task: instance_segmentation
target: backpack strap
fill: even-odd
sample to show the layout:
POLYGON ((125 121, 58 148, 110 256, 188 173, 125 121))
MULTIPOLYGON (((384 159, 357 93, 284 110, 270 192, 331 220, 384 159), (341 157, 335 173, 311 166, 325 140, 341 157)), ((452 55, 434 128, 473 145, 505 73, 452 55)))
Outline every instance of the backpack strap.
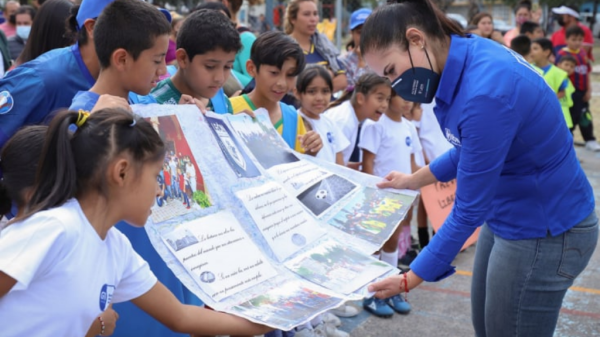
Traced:
POLYGON ((228 106, 226 102, 226 96, 224 92, 223 88, 220 88, 216 95, 212 98, 211 97, 210 101, 213 107, 213 112, 217 113, 218 114, 227 114, 229 113, 228 108, 228 106))
POLYGON ((295 149, 296 139, 297 135, 298 121, 298 115, 296 110, 291 106, 284 103, 280 102, 280 106, 282 114, 283 124, 283 128, 282 137, 291 149, 295 149))

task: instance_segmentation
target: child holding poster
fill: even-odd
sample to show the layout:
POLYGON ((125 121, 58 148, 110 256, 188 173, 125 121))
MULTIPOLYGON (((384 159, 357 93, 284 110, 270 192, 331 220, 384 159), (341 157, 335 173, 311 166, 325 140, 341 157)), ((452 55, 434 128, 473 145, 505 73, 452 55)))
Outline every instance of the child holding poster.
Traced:
MULTIPOLYGON (((405 101, 400 97, 392 94, 392 87, 388 85, 385 99, 390 100, 389 106, 385 113, 378 121, 368 120, 364 123, 359 144, 363 154, 362 171, 383 178, 392 171, 396 171, 410 174, 418 169, 414 156, 422 150, 416 129, 403 115, 412 109, 413 103, 405 101)), ((371 298, 364 301, 363 305, 366 310, 379 317, 391 317, 394 311, 403 314, 409 314, 411 307, 401 296, 397 295, 386 299, 371 298)), ((401 232, 406 233, 410 236, 411 208, 408 212, 406 217, 387 242, 383 246, 381 252, 381 260, 395 267, 398 265, 398 248, 401 232)))
POLYGON ((301 104, 301 108, 297 110, 320 136, 323 141, 323 147, 319 152, 316 157, 330 162, 334 162, 340 165, 344 165, 343 152, 350 144, 341 131, 332 120, 323 114, 327 107, 333 90, 333 84, 331 76, 327 69, 319 65, 309 65, 299 76, 296 82, 296 96, 301 104))
MULTIPOLYGON (((64 336, 83 336, 95 320, 100 321, 100 335, 106 334, 106 322, 97 316, 107 310, 113 302, 133 301, 137 306, 173 330, 189 334, 262 334, 270 329, 237 317, 183 304, 155 277, 148 265, 132 248, 128 240, 113 226, 123 220, 140 227, 145 224, 158 194, 156 178, 161 171, 165 152, 165 145, 150 123, 122 109, 103 109, 92 114, 66 111, 55 116, 46 134, 35 184, 23 212, 3 229, 0 241, 0 323, 5 337, 35 335, 42 331, 49 335, 64 336), (30 315, 32 309, 53 308, 39 315, 30 315), (26 315, 28 319, 27 324, 13 324, 26 315), (68 130, 73 123, 79 129, 73 134, 68 130), (68 289, 68 291, 50 291, 57 289, 68 289)), ((5 207, 7 201, 3 200, 0 208, 5 207)))
POLYGON ((261 35, 252 46, 250 59, 247 63, 248 73, 255 78, 256 86, 250 93, 231 98, 234 114, 246 111, 254 111, 261 107, 267 109, 271 121, 277 131, 288 145, 288 146, 298 152, 316 156, 323 146, 319 133, 312 131, 307 132, 302 118, 293 107, 280 101, 289 92, 293 90, 296 77, 303 71, 305 64, 305 56, 298 43, 289 37, 279 32, 268 32, 261 35))

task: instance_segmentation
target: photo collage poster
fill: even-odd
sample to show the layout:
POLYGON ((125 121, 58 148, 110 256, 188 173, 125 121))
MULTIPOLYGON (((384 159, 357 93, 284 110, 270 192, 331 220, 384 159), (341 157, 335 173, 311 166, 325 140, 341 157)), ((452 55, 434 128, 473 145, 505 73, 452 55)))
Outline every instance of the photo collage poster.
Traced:
MULTIPOLYGON (((178 208, 163 215, 150 218, 146 229, 156 250, 180 280, 210 307, 284 330, 289 330, 348 300, 364 297, 367 285, 374 280, 396 272, 395 268, 370 258, 371 248, 383 245, 371 231, 361 237, 350 217, 334 226, 331 222, 341 212, 360 212, 356 203, 369 204, 370 200, 362 200, 359 196, 374 183, 368 176, 328 165, 291 151, 270 123, 268 116, 258 110, 256 120, 244 114, 236 116, 203 115, 193 106, 134 106, 134 111, 151 122, 166 143, 168 171, 183 175, 184 186, 173 191, 173 180, 168 185, 163 177, 158 178, 162 193, 154 208, 181 203, 185 211, 178 208), (335 239, 342 233, 349 236, 356 231, 356 241, 365 243, 347 247, 335 239), (181 192, 185 191, 188 198, 195 196, 192 185, 207 197, 187 204, 181 192), (241 135, 236 128, 249 122, 256 123, 241 135), (310 198, 327 201, 326 205, 315 204, 310 198), (196 182, 192 180, 192 166, 195 174, 196 182)), ((388 228, 392 233, 418 194, 386 192, 405 197, 401 207, 386 200, 384 215, 370 220, 383 222, 388 225, 375 224, 383 238, 388 228), (399 210, 399 214, 389 215, 391 209, 399 210)))

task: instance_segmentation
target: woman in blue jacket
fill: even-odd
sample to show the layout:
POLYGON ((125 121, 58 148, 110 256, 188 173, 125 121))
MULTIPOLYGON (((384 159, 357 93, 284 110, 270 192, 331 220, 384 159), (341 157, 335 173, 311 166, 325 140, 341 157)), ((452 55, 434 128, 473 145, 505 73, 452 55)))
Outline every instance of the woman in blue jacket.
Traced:
POLYGON ((379 298, 386 298, 406 289, 412 289, 424 281, 438 281, 454 273, 451 263, 465 241, 477 227, 482 226, 477 247, 472 285, 472 317, 476 336, 552 336, 565 293, 589 262, 598 240, 598 220, 594 211, 595 203, 592 189, 575 155, 572 137, 565 125, 559 101, 540 75, 520 56, 492 41, 465 34, 427 0, 412 0, 381 7, 368 18, 362 30, 361 49, 369 67, 392 81, 395 92, 405 100, 420 102, 436 101, 436 114, 443 132, 455 148, 410 176, 391 172, 379 186, 416 189, 435 182, 457 179, 457 191, 453 210, 433 239, 412 264, 410 273, 391 277, 371 286, 379 298))

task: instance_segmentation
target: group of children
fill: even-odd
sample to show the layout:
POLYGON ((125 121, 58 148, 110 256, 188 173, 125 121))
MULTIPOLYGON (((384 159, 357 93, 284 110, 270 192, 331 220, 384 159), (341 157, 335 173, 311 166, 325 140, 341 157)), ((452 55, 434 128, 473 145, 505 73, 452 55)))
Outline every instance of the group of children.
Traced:
POLYGON ((521 30, 522 34, 514 38, 511 42, 511 49, 523 56, 543 76, 550 87, 554 90, 561 104, 567 127, 572 131, 578 126, 588 147, 596 151, 597 143, 594 139, 592 119, 589 107, 592 91, 590 74, 592 70, 591 62, 587 54, 582 48, 584 33, 583 29, 577 25, 566 29, 566 47, 556 50, 550 39, 544 37, 539 25, 533 24, 528 25, 524 24, 521 30))
MULTIPOLYGON (((405 101, 394 93, 388 80, 367 71, 333 103, 333 80, 329 71, 318 64, 306 67, 305 53, 295 40, 279 32, 265 32, 253 43, 246 67, 255 82, 255 88, 247 94, 229 98, 222 92, 241 46, 239 34, 226 16, 216 10, 200 10, 188 16, 178 31, 176 57, 178 68, 172 76, 168 76, 165 61, 171 28, 167 17, 146 2, 135 0, 116 0, 108 4, 89 29, 100 66, 99 76, 90 89, 76 94, 69 109, 54 116, 49 127, 39 126, 22 128, 4 145, 0 163, 2 173, 0 212, 15 216, 0 234, 0 323, 6 336, 34 335, 41 330, 53 335, 106 335, 112 332, 117 316, 120 321, 114 335, 174 336, 169 330, 188 334, 245 336, 266 333, 269 328, 201 307, 202 303, 181 284, 154 250, 144 230, 139 228, 144 225, 154 204, 166 201, 186 188, 174 186, 174 174, 183 175, 173 156, 165 162, 166 147, 150 123, 133 115, 127 103, 196 104, 200 109, 222 114, 250 113, 258 108, 266 108, 273 126, 292 149, 384 178, 391 170, 409 174, 450 148, 433 115, 433 105, 420 105, 405 101), (299 102, 299 108, 280 102, 288 93, 293 93, 299 102), (350 162, 351 155, 357 146, 362 154, 359 162, 350 162), (13 324, 25 316, 32 317, 27 324, 13 324)), ((398 248, 410 246, 410 224, 412 217, 410 213, 376 256, 395 267, 403 254, 398 248)), ((295 330, 297 337, 324 336, 348 336, 335 328, 341 322, 330 315, 324 315, 295 330)), ((399 295, 386 299, 366 299, 363 304, 364 309, 380 317, 390 317, 395 312, 406 314, 412 308, 399 295)), ((419 217, 419 241, 424 247, 429 239, 426 214, 420 204, 419 217)))

